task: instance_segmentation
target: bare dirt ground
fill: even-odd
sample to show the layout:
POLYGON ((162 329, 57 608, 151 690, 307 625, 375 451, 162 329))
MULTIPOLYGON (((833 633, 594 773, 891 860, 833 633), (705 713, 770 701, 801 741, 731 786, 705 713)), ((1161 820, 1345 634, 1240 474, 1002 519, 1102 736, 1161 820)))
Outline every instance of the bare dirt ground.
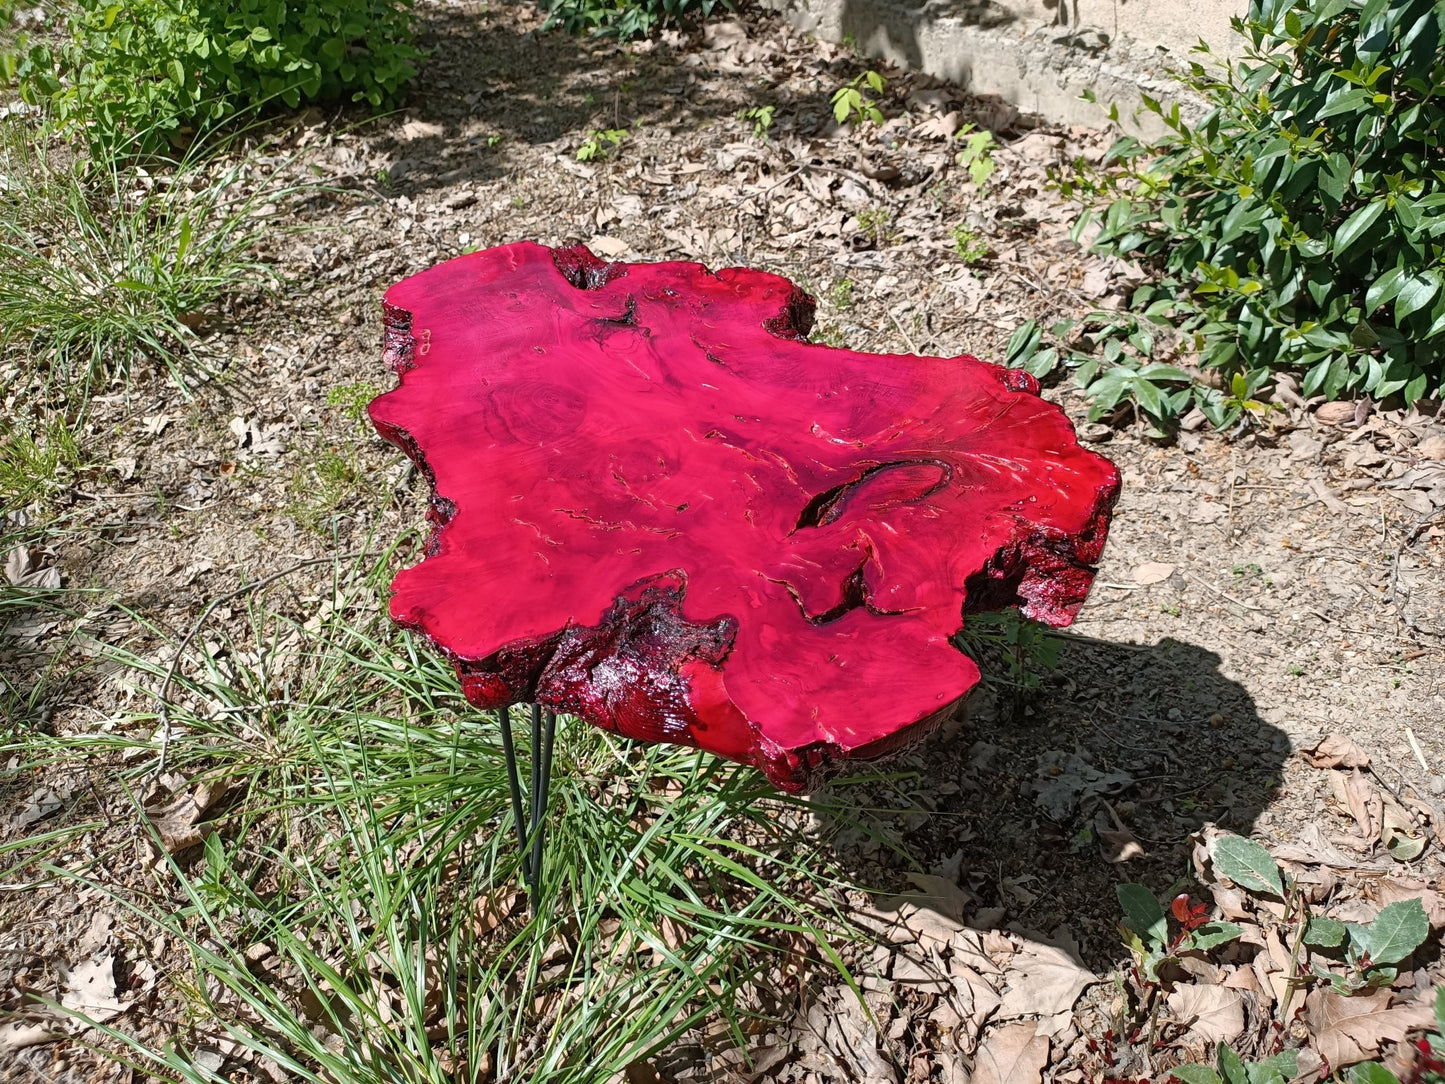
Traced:
MULTIPOLYGON (((846 856, 863 879, 911 895, 865 908, 884 937, 864 990, 882 1031, 876 1035, 844 986, 824 987, 760 1043, 750 1075, 691 1046, 663 1053, 648 1070, 662 1079, 845 1080, 1097 1080, 1153 1076, 1157 1065, 1202 1058, 1221 1036, 1253 1055, 1339 1033, 1320 989, 1301 1018, 1284 1020, 1278 903, 1236 900, 1199 851, 1206 826, 1261 839, 1308 890, 1317 912, 1359 922, 1404 895, 1422 898, 1433 922, 1445 919, 1445 531, 1444 427, 1426 410, 1314 411, 1284 388, 1261 423, 1235 436, 1188 430, 1167 444, 1145 440, 1125 412, 1088 432, 1122 469, 1125 484, 1097 585, 1054 670, 1021 712, 995 687, 975 696, 967 720, 902 760, 893 784, 856 800, 897 809, 916 867, 860 837, 846 856), (1248 930, 1243 947, 1180 978, 1177 989, 1228 989, 1226 1004, 1160 998, 1147 1036, 1121 1025, 1137 1008, 1113 887, 1124 880, 1211 897, 1248 930), (1357 752, 1314 752, 1329 734, 1353 740, 1357 752)), ((190 398, 157 374, 103 396, 85 434, 91 465, 57 506, 66 530, 12 576, 55 567, 67 587, 92 589, 78 630, 31 614, 5 627, 0 656, 11 689, 42 690, 24 724, 73 733, 100 726, 134 695, 102 677, 46 670, 58 635, 76 636, 62 666, 80 665, 89 639, 153 653, 188 630, 207 601, 273 569, 394 537, 421 522, 426 488, 346 408, 389 385, 380 361, 381 294, 395 280, 465 251, 511 241, 586 242, 606 258, 752 266, 789 276, 819 298, 816 339, 872 350, 999 358, 1018 323, 1119 306, 1136 269, 1088 256, 1067 238, 1074 212, 1045 187, 1045 167, 1079 156, 1098 161, 1108 136, 1049 127, 953 87, 888 69, 883 126, 835 124, 827 99, 869 63, 755 15, 629 47, 541 32, 530 7, 424 4, 429 61, 407 110, 376 121, 315 113, 279 140, 271 164, 334 188, 301 211, 310 232, 279 236, 274 257, 291 283, 276 300, 239 302, 207 337, 220 371, 190 398), (953 133, 970 122, 997 134, 996 173, 981 190, 957 162, 953 133), (579 163, 577 148, 604 128, 629 133, 605 159, 579 163), (955 226, 986 242, 987 255, 968 263, 955 252, 955 226), (766 139, 739 112, 763 104, 777 107, 766 139)), ((0 884, 0 1007, 18 1009, 28 993, 59 999, 78 970, 120 937, 96 893, 55 884, 0 884)), ((97 814, 112 822, 81 848, 113 855, 131 808, 114 777, 57 770, 7 781, 0 838, 21 838, 97 814)), ((105 1079, 112 1069, 74 1040, 0 1049, 0 1076, 48 1081, 105 1079)), ((1385 1024, 1353 1034, 1365 1056, 1392 1050, 1414 996, 1440 977, 1435 940, 1371 1009, 1385 1024)), ((131 985, 161 984, 136 1032, 162 1040, 180 1001, 154 974, 131 985)), ((1066 380, 1045 391, 1083 425, 1087 408, 1066 380)), ((96 871, 122 886, 141 872, 142 854, 96 871)))

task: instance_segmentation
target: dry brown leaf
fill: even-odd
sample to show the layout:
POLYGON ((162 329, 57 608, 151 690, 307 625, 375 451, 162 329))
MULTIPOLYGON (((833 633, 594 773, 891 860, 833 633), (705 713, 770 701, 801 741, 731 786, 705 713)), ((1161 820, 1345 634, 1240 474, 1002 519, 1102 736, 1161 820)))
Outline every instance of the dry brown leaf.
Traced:
POLYGON ((962 922, 957 922, 930 907, 919 907, 910 902, 905 902, 899 906, 897 913, 905 928, 912 933, 920 945, 926 947, 935 946, 941 949, 951 944, 954 937, 963 927, 962 922))
POLYGON ((984 977, 969 969, 959 967, 957 961, 953 961, 950 968, 953 988, 952 1003, 965 1022, 959 1036, 959 1044, 964 1053, 971 1053, 976 1045, 983 1029, 996 1011, 1000 1003, 1000 999, 995 989, 984 977))
POLYGON ((184 793, 166 806, 149 805, 144 807, 145 814, 157 831, 167 852, 173 855, 202 843, 215 829, 213 825, 199 823, 201 818, 226 790, 226 783, 221 780, 212 780, 197 786, 193 791, 184 793))
POLYGON ((990 1032, 976 1052, 972 1084, 1039 1084, 1043 1068, 1047 1064, 1050 1044, 1048 1038, 1036 1035, 1032 1023, 1023 1022, 1007 1025, 990 1032))
POLYGON ((1210 890, 1216 904, 1220 908, 1223 918, 1230 920, 1243 920, 1253 918, 1253 911, 1246 907, 1247 897, 1243 890, 1233 886, 1211 885, 1210 890))
POLYGON ((1388 878, 1381 878, 1375 884, 1376 897, 1382 908, 1393 903, 1419 899, 1426 913, 1430 926, 1435 929, 1445 928, 1445 896, 1420 881, 1388 878))
POLYGON ((1237 991, 1218 986, 1189 984, 1181 986, 1168 995, 1168 1005, 1176 1020, 1194 1034, 1207 1042, 1231 1043, 1243 1033, 1245 1025, 1243 999, 1237 991))
POLYGON ((912 873, 908 877, 920 891, 916 894, 907 894, 912 900, 958 923, 962 923, 968 910, 975 901, 974 895, 947 878, 928 874, 912 873))
POLYGON ((1373 860, 1349 854, 1326 839, 1318 824, 1312 822, 1301 826, 1296 843, 1276 845, 1270 849, 1276 859, 1306 865, 1328 865, 1340 870, 1382 870, 1393 866, 1393 861, 1387 857, 1373 860))
POLYGON ((1372 841, 1379 837, 1382 820, 1383 804, 1378 791, 1359 769, 1353 769, 1348 776, 1337 770, 1330 770, 1328 777, 1332 794, 1338 803, 1349 811, 1356 823, 1361 837, 1365 840, 1372 841))
POLYGON ((56 1023, 36 1022, 28 1022, 15 1019, 0 1022, 0 1053, 17 1051, 32 1046, 55 1041, 63 1037, 64 1033, 56 1023))
POLYGON ((621 239, 603 235, 597 235, 587 242, 587 247, 595 254, 605 259, 615 259, 622 256, 631 251, 631 246, 621 239))
POLYGON ((1304 751, 1304 756, 1315 768, 1367 768, 1371 760, 1362 748, 1349 738, 1338 734, 1328 734, 1313 747, 1304 751))
POLYGON ((1070 1010, 1084 989, 1100 979, 1081 965, 1065 950, 1054 945, 1027 941, 1011 959, 1003 977, 1009 987, 1004 991, 999 1013, 1002 1020, 1033 1014, 1047 1017, 1070 1010))
POLYGON ((1334 1071, 1376 1057, 1384 1043, 1401 1041, 1410 1029, 1427 1027, 1433 1020, 1433 1011, 1424 1001, 1391 1007, 1392 990, 1384 988, 1346 997, 1328 988, 1317 988, 1307 996, 1306 1005, 1311 1030, 1315 1033, 1315 1047, 1334 1071))
POLYGON ((118 1015, 128 1006, 116 997, 115 956, 108 954, 98 959, 86 961, 72 968, 66 977, 67 990, 62 994, 61 1003, 63 1007, 98 1022, 104 1022, 118 1015))
POLYGON ((1112 864, 1121 864, 1137 858, 1146 857, 1146 852, 1135 836, 1129 831, 1096 830, 1101 854, 1106 861, 1112 864))
POLYGON ((1338 426, 1355 421, 1355 404, 1351 402, 1336 401, 1322 404, 1316 409, 1315 414, 1316 419, 1325 424, 1338 426))
POLYGON ((1134 582, 1139 585, 1150 585, 1159 583, 1168 579, 1175 571, 1175 565, 1159 562, 1147 562, 1135 567, 1133 574, 1134 582))

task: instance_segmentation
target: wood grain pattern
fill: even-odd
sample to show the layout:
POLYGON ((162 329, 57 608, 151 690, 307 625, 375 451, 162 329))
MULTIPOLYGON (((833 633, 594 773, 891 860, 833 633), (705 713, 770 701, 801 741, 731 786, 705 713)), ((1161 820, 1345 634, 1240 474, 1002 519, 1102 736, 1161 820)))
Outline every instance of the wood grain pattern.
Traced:
POLYGON ((1060 626, 1071 622, 1090 586, 1120 482, 1112 464, 1077 444, 1070 423, 1028 374, 965 358, 868 355, 805 342, 814 303, 784 278, 741 268, 710 273, 698 264, 607 265, 580 246, 557 250, 522 242, 455 259, 395 285, 386 296, 386 357, 402 382, 370 407, 377 430, 412 456, 432 483, 434 531, 425 560, 395 577, 391 616, 432 639, 454 661, 469 700, 482 708, 535 700, 635 738, 688 743, 758 766, 786 790, 815 788, 844 761, 887 754, 926 734, 979 679, 977 666, 951 643, 968 613, 1017 605, 1028 616, 1060 626))

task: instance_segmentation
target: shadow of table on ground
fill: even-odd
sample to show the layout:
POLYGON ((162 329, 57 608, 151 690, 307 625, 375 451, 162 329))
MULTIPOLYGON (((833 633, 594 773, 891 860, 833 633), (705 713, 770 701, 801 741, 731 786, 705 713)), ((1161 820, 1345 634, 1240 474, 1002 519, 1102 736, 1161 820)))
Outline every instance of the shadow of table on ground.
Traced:
MULTIPOLYGON (((1127 957, 1116 930, 1120 914, 1114 887, 1123 882, 1141 882, 1160 895, 1187 889, 1191 835, 1208 823, 1247 836, 1278 784, 1289 746, 1286 735, 1261 720, 1246 689, 1220 672, 1220 657, 1206 648, 1172 639, 1141 647, 1069 636, 1054 673, 1045 678, 1031 706, 1016 718, 1011 696, 985 686, 974 695, 963 721, 893 765, 897 773, 884 779, 835 783, 826 797, 839 805, 839 821, 854 818, 897 840, 923 871, 953 880, 971 897, 964 918, 974 928, 1017 927, 1049 932, 1065 926, 1081 947, 1084 963, 1102 973, 1127 957), (1137 844, 1126 861, 1113 861, 1131 837, 1137 844)), ((845 827, 838 836, 838 856, 861 883, 905 885, 907 861, 865 829, 845 827)), ((997 672, 999 660, 981 659, 984 673, 997 672)))

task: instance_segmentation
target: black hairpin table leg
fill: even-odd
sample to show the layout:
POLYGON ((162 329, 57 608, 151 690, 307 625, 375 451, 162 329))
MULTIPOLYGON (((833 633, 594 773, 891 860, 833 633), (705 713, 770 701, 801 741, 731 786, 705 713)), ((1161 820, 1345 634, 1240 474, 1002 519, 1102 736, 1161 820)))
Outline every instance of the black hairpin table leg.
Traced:
POLYGON ((522 875, 527 891, 530 905, 535 912, 541 873, 553 751, 555 742, 556 716, 555 711, 534 703, 530 707, 531 764, 529 796, 531 804, 530 819, 524 813, 520 774, 508 708, 498 709, 498 718, 507 770, 513 819, 518 836, 522 875))

